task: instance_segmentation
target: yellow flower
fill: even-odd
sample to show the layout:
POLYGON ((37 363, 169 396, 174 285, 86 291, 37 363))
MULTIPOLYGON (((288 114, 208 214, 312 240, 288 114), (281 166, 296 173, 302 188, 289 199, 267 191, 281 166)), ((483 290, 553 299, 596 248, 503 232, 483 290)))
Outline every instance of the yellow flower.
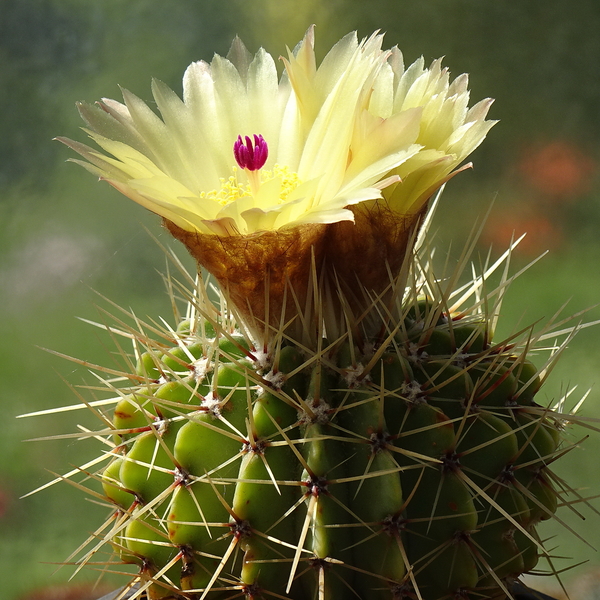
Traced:
MULTIPOLYGON (((346 306, 357 315, 365 312, 364 298, 380 295, 399 272, 416 227, 432 193, 451 176, 462 161, 481 142, 494 122, 485 120, 491 101, 485 100, 468 109, 467 76, 460 76, 451 83, 439 60, 426 69, 422 58, 405 70, 399 49, 382 50, 383 35, 376 33, 360 42, 354 32, 340 40, 317 67, 314 51, 314 33, 311 27, 296 48, 283 59, 284 71, 279 78, 274 59, 262 49, 253 57, 237 38, 227 56, 191 64, 184 75, 182 100, 162 82, 153 81, 152 91, 160 117, 140 99, 124 89, 124 103, 105 99, 97 105, 78 105, 89 135, 101 150, 59 137, 87 160, 76 161, 143 206, 163 217, 167 228, 216 279, 250 332, 266 341, 287 322, 297 330, 287 335, 306 339, 313 285, 336 286, 347 299, 346 306), (369 294, 356 289, 357 279, 369 294), (299 306, 306 314, 298 320, 299 306)), ((339 315, 339 293, 323 292, 331 306, 314 311, 339 315)))
POLYGON ((283 75, 279 80, 274 59, 261 48, 253 58, 239 40, 235 41, 227 59, 216 55, 210 64, 200 61, 189 66, 183 79, 183 100, 164 84, 153 80, 152 90, 161 118, 135 95, 123 89, 124 103, 105 99, 96 106, 80 104, 79 109, 88 126, 86 130, 102 151, 74 141, 61 139, 88 161, 77 161, 135 201, 185 231, 223 236, 270 231, 311 223, 325 224, 354 220, 353 205, 385 199, 391 208, 402 213, 418 211, 428 198, 427 191, 445 178, 482 140, 493 123, 484 119, 490 102, 485 100, 469 110, 465 75, 450 84, 448 74, 437 61, 427 70, 420 59, 404 72, 399 50, 382 51, 383 36, 377 33, 359 42, 355 34, 347 35, 333 47, 317 68, 312 27, 293 52, 288 52, 283 75), (260 135, 260 150, 266 160, 258 166, 239 163, 233 148, 239 142, 249 152, 260 135))

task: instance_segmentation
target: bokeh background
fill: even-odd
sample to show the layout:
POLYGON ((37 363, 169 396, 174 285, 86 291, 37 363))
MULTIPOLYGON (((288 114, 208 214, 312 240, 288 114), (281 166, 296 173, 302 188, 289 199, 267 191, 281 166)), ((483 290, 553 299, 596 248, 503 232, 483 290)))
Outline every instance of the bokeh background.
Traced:
MULTIPOLYGON (((437 222, 439 247, 460 248, 476 219, 494 205, 479 247, 500 253, 514 233, 529 232, 514 259, 515 271, 548 249, 550 253, 515 283, 504 306, 504 330, 553 315, 568 299, 565 315, 590 307, 600 302, 600 4, 595 0, 447 0, 64 0, 0 0, 0 396, 2 420, 0 440, 0 589, 4 600, 95 598, 117 584, 106 580, 95 592, 87 590, 98 574, 89 570, 77 576, 75 587, 64 588, 73 568, 56 569, 104 518, 106 511, 64 483, 25 499, 19 497, 98 452, 98 443, 67 441, 23 442, 27 439, 74 431, 77 424, 95 425, 88 414, 66 414, 16 420, 18 414, 72 403, 75 396, 63 379, 77 385, 86 379, 87 369, 41 350, 45 347, 95 363, 111 364, 111 341, 75 317, 98 320, 99 293, 145 317, 171 313, 159 273, 165 268, 165 258, 145 227, 163 243, 170 243, 158 220, 76 166, 64 162, 72 153, 51 138, 60 135, 84 139, 74 101, 119 96, 119 84, 150 101, 150 79, 156 76, 180 92, 182 72, 191 61, 226 53, 233 36, 238 33, 253 52, 262 46, 277 56, 296 43, 310 24, 315 22, 319 57, 346 32, 356 29, 363 36, 382 28, 389 46, 399 44, 408 64, 422 55, 429 61, 442 55, 454 75, 470 72, 473 102, 490 95, 497 99, 490 116, 501 121, 473 157, 475 168, 455 178, 447 188, 437 222)), ((585 522, 566 509, 563 516, 581 539, 556 522, 542 529, 557 557, 555 564, 575 600, 594 597, 589 583, 600 569, 600 554, 582 541, 600 548, 600 516, 582 504, 577 507, 586 518, 585 522), (588 561, 572 571, 569 564, 588 561)), ((577 384, 573 399, 593 388, 581 414, 600 417, 600 328, 581 331, 541 392, 548 402, 577 384)), ((557 470, 586 496, 600 495, 600 434, 578 430, 572 440, 590 433, 591 439, 562 460, 557 470)), ((559 593, 554 582, 541 578, 533 585, 559 593)), ((585 319, 600 319, 600 310, 592 307, 585 319)))

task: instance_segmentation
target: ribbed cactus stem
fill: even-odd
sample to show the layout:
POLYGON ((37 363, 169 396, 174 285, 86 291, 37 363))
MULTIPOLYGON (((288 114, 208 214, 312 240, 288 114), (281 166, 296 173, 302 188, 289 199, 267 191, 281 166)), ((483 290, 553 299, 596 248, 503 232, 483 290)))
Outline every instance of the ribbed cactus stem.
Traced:
MULTIPOLYGON (((205 281, 183 274, 193 289, 169 282, 178 325, 164 328, 132 316, 128 327, 120 316, 109 332, 133 341, 134 355, 123 355, 123 371, 104 370, 109 399, 102 401, 102 429, 88 433, 111 447, 82 470, 101 464, 95 475, 111 514, 99 531, 118 560, 137 567, 137 598, 168 600, 243 597, 247 599, 386 600, 475 600, 507 597, 516 578, 554 560, 544 548, 538 525, 554 517, 559 505, 569 504, 568 485, 551 472, 552 463, 570 448, 562 438, 563 427, 579 418, 562 412, 562 399, 553 409, 536 401, 547 374, 577 329, 557 323, 564 340, 539 369, 529 360, 530 351, 542 352, 553 327, 526 328, 505 340, 495 338, 496 322, 510 277, 506 264, 512 249, 461 286, 460 270, 470 267, 467 254, 453 273, 436 274, 427 243, 407 255, 400 274, 358 317, 345 300, 344 290, 338 290, 340 313, 325 321, 321 309, 331 303, 331 282, 312 277, 306 287, 306 312, 297 311, 305 337, 295 338, 284 318, 272 320, 269 337, 237 322, 224 294, 213 304, 205 281)), ((80 565, 93 561, 101 545, 94 535, 80 565)))
MULTIPOLYGON (((449 313, 447 300, 457 294, 442 286, 456 277, 435 278, 424 260, 411 256, 404 299, 393 307, 376 298, 368 316, 371 326, 379 313, 379 325, 372 336, 347 314, 348 329, 336 338, 313 336, 314 348, 281 333, 264 346, 236 326, 222 301, 221 312, 213 312, 202 283, 189 296, 188 312, 175 330, 165 331, 164 340, 137 337, 137 370, 115 402, 111 453, 101 475, 103 490, 113 512, 108 540, 122 562, 138 565, 141 588, 151 600, 245 597, 333 600, 395 600, 417 598, 424 600, 497 598, 507 594, 514 579, 534 568, 546 554, 536 529, 540 522, 552 518, 564 495, 555 487, 549 466, 563 450, 560 432, 567 417, 535 403, 544 375, 526 357, 537 339, 529 332, 498 343, 478 297, 472 306, 463 303, 482 288, 479 277, 460 291, 463 306, 449 313)), ((486 294, 493 314, 497 311, 506 276, 486 294)), ((485 272, 488 281, 500 262, 485 272)))

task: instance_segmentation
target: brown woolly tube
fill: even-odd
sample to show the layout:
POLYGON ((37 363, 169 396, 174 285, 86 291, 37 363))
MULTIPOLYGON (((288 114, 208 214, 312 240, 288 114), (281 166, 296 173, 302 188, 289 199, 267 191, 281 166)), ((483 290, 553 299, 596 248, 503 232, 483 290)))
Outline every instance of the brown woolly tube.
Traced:
POLYGON ((174 237, 184 244, 199 266, 205 268, 215 279, 257 341, 267 344, 283 323, 293 323, 285 334, 308 344, 299 311, 303 312, 303 319, 314 319, 318 311, 309 297, 318 281, 320 301, 329 304, 321 307, 321 315, 335 319, 349 308, 357 318, 372 306, 373 296, 381 296, 400 272, 425 209, 413 215, 401 215, 379 202, 352 208, 356 220, 329 224, 310 224, 247 235, 223 236, 186 231, 166 219, 165 225, 174 237), (340 304, 339 291, 344 295, 345 308, 340 304), (323 293, 322 285, 329 286, 329 293, 323 293))
POLYGON ((355 218, 354 223, 348 221, 335 223, 328 227, 324 253, 330 285, 340 287, 355 316, 359 315, 373 303, 365 298, 364 293, 380 296, 390 285, 400 273, 407 253, 411 251, 418 227, 426 210, 426 205, 418 213, 400 215, 381 202, 352 208, 355 218))
POLYGON ((274 332, 280 329, 283 315, 285 324, 298 315, 297 303, 302 309, 305 305, 312 280, 311 275, 314 255, 316 261, 320 260, 326 225, 311 224, 248 235, 222 236, 185 231, 166 219, 165 225, 174 237, 183 243, 197 263, 214 276, 227 298, 235 307, 247 326, 259 341, 267 342, 274 332), (274 329, 265 333, 265 322, 274 329))
MULTIPOLYGON (((328 226, 323 256, 327 271, 325 280, 332 290, 341 291, 345 297, 345 302, 356 318, 373 308, 373 301, 379 297, 378 303, 388 301, 386 290, 398 289, 396 278, 400 275, 406 257, 412 251, 418 230, 426 214, 431 197, 449 180, 472 165, 468 163, 436 180, 410 204, 410 212, 402 213, 392 209, 385 200, 368 201, 349 208, 354 213, 354 222, 346 221, 335 223, 328 226)), ((335 304, 338 294, 334 293, 329 296, 335 304)), ((400 186, 405 185, 412 175, 409 175, 400 186)), ((416 172, 411 177, 424 176, 416 172)), ((333 311, 337 311, 339 307, 332 307, 333 311)))

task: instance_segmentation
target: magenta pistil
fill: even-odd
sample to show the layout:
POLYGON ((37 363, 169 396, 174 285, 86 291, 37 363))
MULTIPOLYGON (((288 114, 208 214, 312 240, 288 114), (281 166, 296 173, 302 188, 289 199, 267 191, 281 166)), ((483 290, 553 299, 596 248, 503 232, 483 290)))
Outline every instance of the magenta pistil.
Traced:
POLYGON ((258 135, 254 134, 254 144, 249 136, 245 136, 245 142, 239 134, 234 144, 233 150, 236 161, 241 168, 251 171, 257 171, 263 167, 268 157, 268 146, 262 135, 258 135))

